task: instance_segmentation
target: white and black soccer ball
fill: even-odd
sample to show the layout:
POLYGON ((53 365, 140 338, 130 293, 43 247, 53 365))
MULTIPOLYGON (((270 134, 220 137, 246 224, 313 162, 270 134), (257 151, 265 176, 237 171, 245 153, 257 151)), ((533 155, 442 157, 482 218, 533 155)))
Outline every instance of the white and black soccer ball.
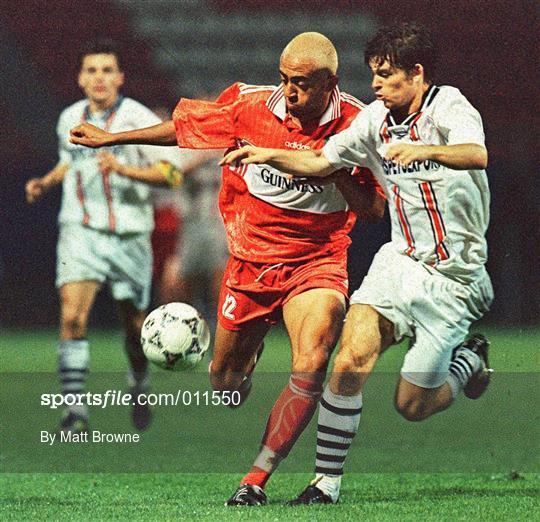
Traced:
POLYGON ((143 350, 148 360, 164 369, 177 371, 192 368, 201 361, 210 344, 210 332, 206 322, 195 308, 185 303, 172 302, 161 306, 151 312, 145 319, 141 332, 141 342, 143 350))

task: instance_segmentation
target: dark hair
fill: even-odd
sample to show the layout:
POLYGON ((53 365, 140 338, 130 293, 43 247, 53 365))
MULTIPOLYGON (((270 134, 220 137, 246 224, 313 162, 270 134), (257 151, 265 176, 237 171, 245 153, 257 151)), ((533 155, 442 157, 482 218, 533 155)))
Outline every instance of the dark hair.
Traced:
POLYGON ((86 42, 80 50, 78 57, 78 62, 77 62, 79 70, 82 68, 83 59, 88 55, 101 54, 111 54, 116 57, 119 69, 122 70, 122 66, 120 58, 120 54, 118 46, 114 41, 106 38, 97 38, 86 42))
POLYGON ((415 22, 402 22, 389 27, 383 27, 378 32, 367 44, 364 55, 365 64, 369 66, 374 61, 378 66, 387 60, 391 66, 402 69, 409 74, 417 63, 424 67, 424 76, 427 82, 432 82, 436 68, 437 54, 436 46, 430 33, 425 26, 415 22))

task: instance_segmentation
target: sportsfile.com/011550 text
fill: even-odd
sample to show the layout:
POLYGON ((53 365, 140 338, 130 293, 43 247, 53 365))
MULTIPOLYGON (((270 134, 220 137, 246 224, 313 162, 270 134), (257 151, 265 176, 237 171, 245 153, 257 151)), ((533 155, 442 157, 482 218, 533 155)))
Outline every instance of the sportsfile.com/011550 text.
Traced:
POLYGON ((40 404, 51 409, 56 409, 60 407, 80 405, 97 406, 103 408, 118 406, 129 406, 137 404, 152 406, 174 406, 178 407, 203 406, 238 406, 242 400, 238 391, 195 391, 178 389, 175 393, 141 393, 136 395, 118 390, 108 390, 102 393, 96 393, 88 392, 80 394, 45 393, 40 395, 40 404))

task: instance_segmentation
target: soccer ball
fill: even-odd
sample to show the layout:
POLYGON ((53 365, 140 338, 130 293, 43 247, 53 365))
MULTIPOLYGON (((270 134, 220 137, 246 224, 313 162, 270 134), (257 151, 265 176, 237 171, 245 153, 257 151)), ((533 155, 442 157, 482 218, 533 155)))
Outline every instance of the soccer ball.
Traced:
POLYGON ((210 344, 210 332, 206 322, 195 308, 187 304, 175 302, 163 305, 152 311, 145 319, 141 332, 141 342, 143 350, 148 360, 164 369, 177 371, 192 368, 201 361, 210 344))

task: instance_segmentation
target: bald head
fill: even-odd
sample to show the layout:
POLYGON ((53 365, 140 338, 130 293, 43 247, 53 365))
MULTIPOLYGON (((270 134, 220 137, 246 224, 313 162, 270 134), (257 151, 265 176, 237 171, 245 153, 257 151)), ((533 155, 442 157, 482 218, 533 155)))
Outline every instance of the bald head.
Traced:
POLYGON ((336 49, 330 40, 325 36, 316 32, 306 32, 298 35, 291 40, 284 49, 281 56, 281 60, 285 60, 289 63, 297 63, 310 64, 314 70, 326 70, 332 75, 337 74, 338 60, 336 49))

